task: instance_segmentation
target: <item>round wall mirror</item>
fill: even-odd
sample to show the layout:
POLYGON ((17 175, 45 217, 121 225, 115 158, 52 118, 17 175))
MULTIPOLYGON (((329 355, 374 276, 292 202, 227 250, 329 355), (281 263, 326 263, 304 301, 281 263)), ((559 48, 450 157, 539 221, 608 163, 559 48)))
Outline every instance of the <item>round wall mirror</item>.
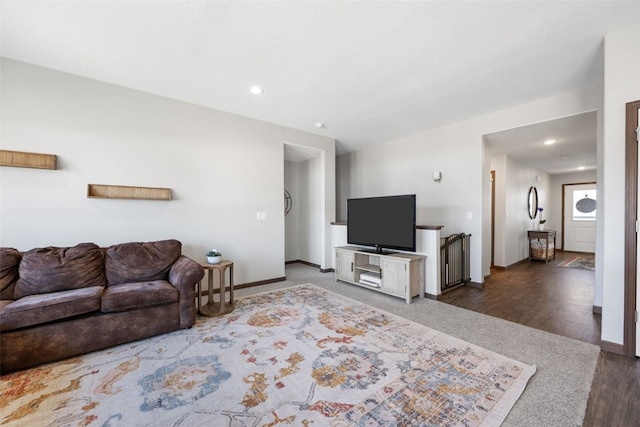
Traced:
POLYGON ((538 196, 536 187, 531 186, 529 190, 528 197, 528 212, 529 216, 531 219, 535 219, 537 215, 538 209, 538 196))

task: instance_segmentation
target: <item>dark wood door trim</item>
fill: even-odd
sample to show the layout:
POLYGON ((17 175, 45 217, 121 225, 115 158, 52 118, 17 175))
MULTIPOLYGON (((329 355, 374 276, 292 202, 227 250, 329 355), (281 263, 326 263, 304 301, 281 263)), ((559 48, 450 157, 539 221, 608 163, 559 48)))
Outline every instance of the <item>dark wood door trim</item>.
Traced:
POLYGON ((640 100, 626 104, 625 157, 625 233, 624 286, 624 324, 623 349, 625 356, 635 357, 636 337, 636 324, 635 319, 636 303, 637 249, 636 219, 638 218, 638 145, 636 131, 638 127, 638 109, 640 109, 640 100))

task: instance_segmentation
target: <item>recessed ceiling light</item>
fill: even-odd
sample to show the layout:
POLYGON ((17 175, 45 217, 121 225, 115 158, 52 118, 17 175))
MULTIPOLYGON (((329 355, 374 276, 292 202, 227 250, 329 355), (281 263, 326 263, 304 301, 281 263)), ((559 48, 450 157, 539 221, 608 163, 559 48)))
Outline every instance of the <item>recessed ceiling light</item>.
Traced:
POLYGON ((544 145, 551 145, 557 142, 556 141, 555 139, 548 139, 543 142, 544 145))
POLYGON ((316 122, 318 123, 315 123, 316 128, 320 129, 325 127, 325 124, 321 122, 316 122))
POLYGON ((263 89, 258 86, 253 86, 249 89, 252 94, 256 95, 260 95, 263 93, 263 89))

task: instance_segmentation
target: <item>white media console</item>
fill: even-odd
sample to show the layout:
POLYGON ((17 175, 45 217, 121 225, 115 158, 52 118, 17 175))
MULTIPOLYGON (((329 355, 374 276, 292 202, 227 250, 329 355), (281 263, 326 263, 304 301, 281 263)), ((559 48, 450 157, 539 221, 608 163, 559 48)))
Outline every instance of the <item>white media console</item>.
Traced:
MULTIPOLYGON (((440 234, 443 227, 434 225, 421 225, 416 227, 416 251, 408 254, 413 255, 421 255, 426 257, 424 261, 425 293, 427 298, 433 299, 437 299, 441 292, 441 278, 440 274, 441 252, 440 248, 441 242, 440 234)), ((349 245, 347 241, 347 226, 346 222, 333 222, 331 228, 333 255, 331 258, 331 268, 335 271, 337 268, 336 263, 337 257, 334 249, 349 245)), ((363 250, 368 248, 356 247, 357 250, 363 250)))
POLYGON ((362 248, 350 246, 335 247, 335 275, 336 279, 391 295, 404 298, 409 305, 413 296, 425 297, 425 256, 403 253, 381 254, 369 252, 362 248))

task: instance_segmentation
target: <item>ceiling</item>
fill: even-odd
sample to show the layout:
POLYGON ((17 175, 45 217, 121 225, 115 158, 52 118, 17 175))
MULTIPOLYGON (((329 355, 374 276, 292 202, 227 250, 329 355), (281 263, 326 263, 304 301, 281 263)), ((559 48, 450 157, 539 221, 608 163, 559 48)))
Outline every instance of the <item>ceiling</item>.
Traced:
POLYGON ((304 161, 320 156, 321 151, 318 149, 302 146, 285 143, 284 146, 284 160, 292 162, 300 162, 304 161))
POLYGON ((640 1, 401 1, 145 1, 1 1, 0 55, 5 57, 334 138, 337 155, 497 110, 602 82, 603 35, 640 21, 640 1), (265 92, 258 96, 250 94, 247 88, 258 84, 265 92))
POLYGON ((484 138, 488 152, 494 155, 507 154, 521 163, 550 174, 558 174, 576 172, 580 166, 584 170, 595 170, 597 165, 596 145, 597 137, 597 113, 594 111, 567 117, 485 135, 484 138), (551 139, 556 140, 554 144, 545 146, 544 141, 551 139))

